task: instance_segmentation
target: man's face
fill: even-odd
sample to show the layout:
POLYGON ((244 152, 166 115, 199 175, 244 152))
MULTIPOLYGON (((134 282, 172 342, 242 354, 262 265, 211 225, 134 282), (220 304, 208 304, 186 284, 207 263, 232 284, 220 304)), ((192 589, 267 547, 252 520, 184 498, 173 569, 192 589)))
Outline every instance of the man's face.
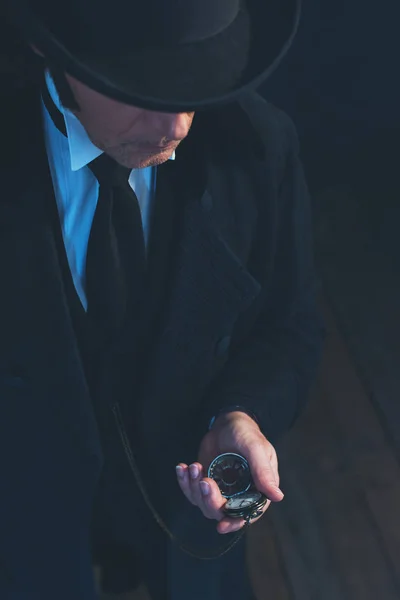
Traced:
POLYGON ((67 74, 68 81, 79 107, 79 111, 73 111, 85 129, 89 137, 94 144, 122 165, 131 168, 142 168, 160 164, 168 160, 181 141, 188 135, 195 113, 185 113, 173 114, 150 111, 127 105, 106 97, 91 89, 67 74))

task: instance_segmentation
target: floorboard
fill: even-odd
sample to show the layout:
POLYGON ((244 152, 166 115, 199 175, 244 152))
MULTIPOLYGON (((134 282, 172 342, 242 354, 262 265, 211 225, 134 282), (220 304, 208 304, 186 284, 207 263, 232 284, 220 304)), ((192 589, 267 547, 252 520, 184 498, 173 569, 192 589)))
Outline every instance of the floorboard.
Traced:
MULTIPOLYGON (((249 553, 260 554, 259 570, 252 573, 258 600, 269 599, 267 582, 261 575, 266 558, 263 554, 263 541, 272 528, 275 532, 277 551, 283 555, 284 565, 280 572, 295 600, 374 600, 378 597, 388 600, 398 600, 400 596, 400 528, 398 513, 400 502, 400 470, 395 450, 382 425, 371 401, 358 378, 345 345, 337 329, 331 313, 325 305, 324 310, 328 327, 328 337, 322 366, 318 382, 306 412, 278 450, 285 501, 270 508, 269 514, 254 529, 249 537, 249 553)), ((275 595, 274 600, 288 597, 275 595)))

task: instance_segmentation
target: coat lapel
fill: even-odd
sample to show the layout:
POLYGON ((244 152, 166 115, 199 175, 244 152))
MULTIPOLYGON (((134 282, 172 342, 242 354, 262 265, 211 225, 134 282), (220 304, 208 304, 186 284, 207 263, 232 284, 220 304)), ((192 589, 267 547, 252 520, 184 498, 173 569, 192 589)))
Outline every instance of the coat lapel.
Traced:
POLYGON ((22 411, 19 417, 24 420, 25 434, 31 427, 32 435, 38 436, 45 423, 58 433, 60 443, 73 447, 75 456, 88 456, 101 458, 96 428, 78 350, 66 301, 59 262, 47 204, 51 190, 51 182, 44 145, 37 142, 42 139, 41 119, 32 124, 32 114, 41 115, 40 105, 33 110, 35 99, 30 99, 29 125, 19 128, 23 137, 15 143, 21 160, 14 161, 6 171, 7 181, 3 181, 3 193, 0 205, 0 270, 2 274, 0 360, 0 387, 6 380, 8 371, 17 373, 23 383, 25 403, 21 407, 22 411))
MULTIPOLYGON (((210 144, 215 119, 201 115, 194 124, 192 132, 178 150, 176 160, 168 162, 158 168, 155 210, 151 231, 148 273, 148 292, 146 300, 150 308, 148 313, 156 328, 152 331, 160 333, 159 327, 168 327, 167 323, 176 321, 171 313, 179 314, 183 334, 187 335, 194 326, 204 332, 209 326, 214 332, 220 327, 228 329, 233 316, 244 310, 255 299, 260 287, 243 266, 249 254, 257 217, 251 185, 240 176, 246 170, 240 162, 229 171, 214 159, 210 144), (241 239, 235 232, 244 232, 241 239)), ((231 146, 233 157, 238 145, 243 149, 243 142, 254 144, 254 134, 243 111, 236 108, 237 115, 226 114, 224 119, 218 118, 218 125, 221 130, 220 135, 227 134, 222 125, 226 121, 237 123, 231 146)))

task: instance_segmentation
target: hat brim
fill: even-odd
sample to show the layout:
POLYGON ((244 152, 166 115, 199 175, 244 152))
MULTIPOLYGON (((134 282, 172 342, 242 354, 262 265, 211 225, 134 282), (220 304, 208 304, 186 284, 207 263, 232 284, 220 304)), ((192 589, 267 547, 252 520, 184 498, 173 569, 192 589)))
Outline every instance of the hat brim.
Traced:
POLYGON ((11 0, 13 17, 25 37, 41 51, 55 65, 98 92, 123 103, 147 109, 168 112, 187 112, 203 110, 232 102, 246 90, 256 88, 273 72, 287 52, 297 31, 300 15, 300 0, 248 0, 245 11, 241 11, 230 27, 213 38, 200 42, 165 48, 153 48, 117 56, 81 54, 68 48, 50 32, 32 11, 27 0, 11 0))

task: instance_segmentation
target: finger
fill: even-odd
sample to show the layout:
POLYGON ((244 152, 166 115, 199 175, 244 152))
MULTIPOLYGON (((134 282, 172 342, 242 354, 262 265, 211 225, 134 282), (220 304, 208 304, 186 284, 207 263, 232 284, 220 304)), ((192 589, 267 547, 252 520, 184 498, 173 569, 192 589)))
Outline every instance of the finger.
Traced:
POLYGON ((189 475, 191 496, 195 504, 200 507, 203 503, 203 498, 200 487, 200 481, 203 476, 203 468, 201 464, 196 462, 189 465, 189 475))
POLYGON ((211 479, 199 479, 198 484, 198 491, 194 497, 193 490, 194 486, 190 479, 190 467, 183 463, 179 463, 176 468, 178 482, 183 492, 189 501, 194 505, 198 506, 205 516, 210 519, 221 520, 224 515, 222 508, 227 500, 221 494, 217 484, 211 479))
POLYGON ((188 500, 193 504, 195 503, 192 497, 191 490, 189 473, 189 469, 187 465, 183 463, 179 463, 176 468, 178 483, 182 491, 188 500))
POLYGON ((284 496, 283 492, 279 489, 279 478, 277 478, 277 469, 275 469, 271 463, 271 450, 269 442, 265 441, 258 441, 248 448, 248 460, 250 467, 253 480, 256 488, 267 496, 271 501, 276 502, 281 501, 284 496))
MULTIPOLYGON (((237 531, 243 527, 245 522, 243 519, 236 519, 225 517, 219 522, 217 529, 221 534, 230 533, 237 531)), ((263 514, 256 518, 251 520, 250 523, 253 524, 263 517, 271 502, 268 500, 263 510, 263 514)))
POLYGON ((218 523, 217 528, 218 533, 223 534, 233 533, 238 531, 244 527, 245 521, 242 519, 232 519, 224 518, 218 523))
POLYGON ((275 452, 274 452, 271 458, 271 464, 273 471, 275 479, 275 482, 279 488, 280 482, 279 468, 277 456, 275 452))
POLYGON ((202 503, 199 505, 204 515, 208 518, 220 521, 224 517, 223 508, 226 502, 226 498, 223 497, 218 486, 215 481, 209 478, 204 478, 199 484, 202 496, 202 503))

